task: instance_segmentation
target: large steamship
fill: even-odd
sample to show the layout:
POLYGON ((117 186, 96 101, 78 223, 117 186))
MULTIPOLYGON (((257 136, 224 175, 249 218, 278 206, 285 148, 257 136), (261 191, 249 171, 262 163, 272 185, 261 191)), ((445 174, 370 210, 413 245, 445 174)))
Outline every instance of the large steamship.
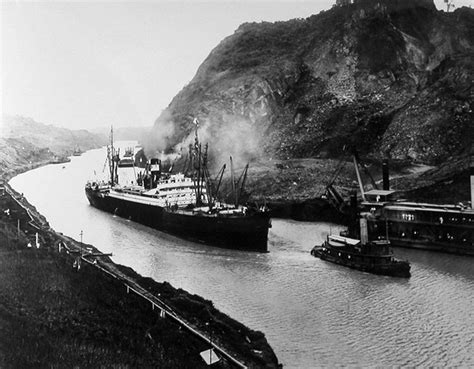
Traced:
POLYGON ((207 164, 207 144, 203 149, 199 142, 196 125, 195 143, 190 146, 187 169, 180 173, 171 173, 171 171, 163 171, 161 159, 147 160, 142 150, 128 149, 121 158, 119 150, 114 148, 112 132, 111 142, 107 150, 110 178, 108 182, 89 181, 85 188, 86 195, 91 205, 97 208, 183 238, 220 247, 263 252, 267 252, 268 229, 271 227, 269 211, 264 207, 240 205, 240 201, 248 169, 247 165, 239 181, 235 181, 232 168, 232 184, 235 202, 231 204, 218 201, 219 189, 225 168, 224 164, 215 181, 211 180, 207 164))

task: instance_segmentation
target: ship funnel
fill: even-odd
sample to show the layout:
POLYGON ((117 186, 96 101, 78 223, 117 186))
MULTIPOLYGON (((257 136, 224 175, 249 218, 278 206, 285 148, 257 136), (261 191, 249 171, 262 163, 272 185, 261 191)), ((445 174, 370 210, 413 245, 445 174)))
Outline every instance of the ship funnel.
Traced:
POLYGON ((368 243, 368 234, 367 219, 365 218, 360 218, 360 240, 362 245, 364 245, 368 243))
POLYGON ((383 160, 382 168, 383 184, 383 190, 390 190, 389 174, 389 170, 388 161, 386 158, 385 160, 383 160))
POLYGON ((161 171, 161 162, 159 159, 154 158, 150 159, 150 170, 153 174, 162 172, 161 171))

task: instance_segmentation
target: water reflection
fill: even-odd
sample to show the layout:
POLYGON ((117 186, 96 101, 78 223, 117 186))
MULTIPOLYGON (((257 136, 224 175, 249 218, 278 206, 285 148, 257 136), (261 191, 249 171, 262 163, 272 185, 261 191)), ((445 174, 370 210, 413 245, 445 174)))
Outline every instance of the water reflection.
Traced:
POLYGON ((431 252, 427 252, 420 250, 405 249, 397 248, 396 251, 397 256, 407 259, 430 270, 434 273, 439 273, 447 275, 445 276, 460 277, 465 278, 472 281, 474 278, 474 258, 461 255, 454 255, 431 252))

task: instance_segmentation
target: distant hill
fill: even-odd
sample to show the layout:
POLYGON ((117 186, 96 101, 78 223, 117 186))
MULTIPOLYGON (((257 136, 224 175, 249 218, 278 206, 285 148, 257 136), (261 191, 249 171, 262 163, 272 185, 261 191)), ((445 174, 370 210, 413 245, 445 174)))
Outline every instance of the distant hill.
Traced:
POLYGON ((272 23, 245 23, 219 44, 201 65, 192 81, 179 92, 156 121, 148 146, 166 146, 169 151, 184 152, 193 135, 195 117, 199 118, 201 139, 210 144, 211 156, 219 164, 231 154, 242 162, 249 160, 287 160, 311 158, 342 158, 344 148, 355 147, 362 156, 378 163, 384 156, 408 166, 416 164, 438 165, 467 157, 474 133, 474 9, 461 8, 451 13, 437 11, 432 0, 356 0, 354 4, 336 7, 308 18, 272 23))
POLYGON ((12 116, 2 115, 1 137, 8 138, 20 139, 42 148, 49 148, 50 150, 60 154, 72 153, 76 145, 80 147, 83 151, 101 146, 106 143, 107 136, 102 134, 93 134, 85 130, 71 130, 64 128, 58 127, 37 122, 31 118, 19 116, 12 116))
POLYGON ((71 155, 77 146, 83 151, 104 146, 107 141, 107 137, 103 135, 93 134, 85 130, 70 130, 40 123, 33 120, 34 119, 20 116, 11 116, 3 115, 0 127, 0 174, 2 176, 17 172, 22 168, 34 166, 40 163, 44 163, 71 155))

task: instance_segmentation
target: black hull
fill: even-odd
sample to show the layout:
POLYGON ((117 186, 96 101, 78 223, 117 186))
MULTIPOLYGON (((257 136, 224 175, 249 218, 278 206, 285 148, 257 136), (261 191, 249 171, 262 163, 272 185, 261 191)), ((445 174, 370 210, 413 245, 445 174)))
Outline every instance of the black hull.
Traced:
POLYGON ((387 234, 388 238, 392 246, 440 252, 461 255, 474 256, 474 247, 473 243, 474 237, 474 231, 473 227, 451 225, 447 224, 437 224, 425 222, 413 222, 395 221, 391 220, 387 222, 383 220, 377 220, 373 221, 369 221, 370 234, 376 239, 377 237, 386 238, 387 234), (453 240, 445 236, 449 234, 454 235, 453 240))
POLYGON ((410 265, 406 262, 400 261, 396 261, 390 264, 386 264, 382 265, 378 264, 367 264, 352 262, 348 260, 324 253, 322 247, 316 246, 311 251, 312 255, 326 261, 347 267, 353 269, 378 275, 382 275, 394 277, 407 278, 411 277, 410 270, 410 265))
POLYGON ((187 239, 219 247, 260 252, 268 252, 267 243, 270 220, 268 213, 259 213, 243 216, 208 216, 188 211, 172 211, 158 206, 148 205, 116 198, 86 187, 86 195, 91 205, 99 209, 159 230, 187 239))
POLYGON ((456 245, 428 240, 403 239, 389 236, 389 239, 392 245, 393 246, 398 247, 432 251, 459 255, 474 256, 474 249, 461 244, 456 245))

